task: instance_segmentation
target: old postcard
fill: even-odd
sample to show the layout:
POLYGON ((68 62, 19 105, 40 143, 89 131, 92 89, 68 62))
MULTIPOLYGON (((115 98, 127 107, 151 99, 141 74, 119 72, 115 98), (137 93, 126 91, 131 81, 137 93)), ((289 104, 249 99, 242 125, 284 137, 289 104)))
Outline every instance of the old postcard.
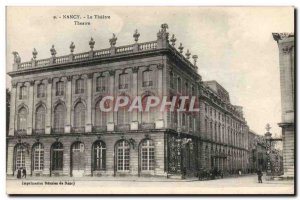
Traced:
POLYGON ((77 7, 24 7, 8 6, 6 10, 7 43, 6 84, 7 121, 6 138, 6 189, 8 194, 165 194, 169 195, 188 194, 204 195, 225 194, 261 195, 274 194, 293 195, 295 174, 295 128, 294 121, 295 93, 294 54, 295 44, 293 7, 77 7))

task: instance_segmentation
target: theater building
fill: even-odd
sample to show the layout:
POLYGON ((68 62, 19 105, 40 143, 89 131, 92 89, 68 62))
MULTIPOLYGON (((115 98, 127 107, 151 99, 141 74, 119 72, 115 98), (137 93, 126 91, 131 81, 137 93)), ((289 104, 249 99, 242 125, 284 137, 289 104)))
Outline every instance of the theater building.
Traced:
POLYGON ((184 172, 189 176, 195 176, 198 171, 209 170, 216 168, 226 173, 233 173, 239 170, 246 171, 248 167, 248 134, 249 128, 243 116, 242 107, 231 104, 229 94, 222 86, 215 81, 202 81, 202 77, 198 74, 197 55, 192 56, 188 50, 184 53, 182 44, 176 46, 174 34, 169 38, 168 28, 167 24, 163 24, 154 41, 142 43, 138 42, 140 34, 136 30, 133 35, 133 45, 117 46, 117 39, 115 35, 109 40, 110 48, 98 50, 94 49, 95 42, 92 37, 89 42, 90 52, 75 53, 75 44, 71 42, 69 55, 57 56, 54 45, 50 48, 51 57, 46 59, 37 59, 38 52, 34 49, 32 60, 27 62, 22 62, 17 52, 13 52, 14 56, 13 70, 8 73, 12 78, 11 97, 10 124, 7 140, 7 175, 15 175, 17 169, 26 167, 28 174, 34 176, 100 176, 111 175, 162 176, 166 177, 180 175, 184 172), (195 113, 183 112, 160 111, 154 108, 149 112, 128 111, 125 106, 116 112, 101 112, 99 104, 106 95, 116 96, 126 96, 132 99, 136 96, 142 96, 143 103, 150 96, 196 96, 200 111, 195 113))

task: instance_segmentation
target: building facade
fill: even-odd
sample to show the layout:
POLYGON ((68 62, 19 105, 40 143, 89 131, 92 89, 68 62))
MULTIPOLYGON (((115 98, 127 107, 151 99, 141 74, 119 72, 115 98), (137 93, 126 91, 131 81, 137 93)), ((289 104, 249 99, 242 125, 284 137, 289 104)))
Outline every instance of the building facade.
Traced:
POLYGON ((294 123, 295 109, 294 101, 295 97, 295 78, 294 67, 295 63, 294 58, 294 51, 295 47, 294 34, 292 33, 273 33, 273 39, 277 42, 279 50, 279 60, 280 76, 281 98, 282 122, 278 124, 282 128, 283 150, 283 156, 284 176, 288 178, 294 178, 295 170, 295 127, 294 123))
POLYGON ((194 176, 200 171, 217 169, 222 171, 226 174, 235 173, 239 170, 246 172, 249 164, 248 159, 249 149, 248 136, 249 128, 243 114, 242 107, 231 104, 228 92, 219 84, 215 81, 203 82, 196 65, 197 55, 192 56, 195 62, 190 62, 191 56, 190 51, 183 52, 184 47, 180 44, 177 51, 174 34, 169 40, 168 26, 164 23, 157 34, 156 40, 143 43, 138 42, 140 34, 136 31, 133 35, 135 44, 117 47, 117 39, 115 35, 109 40, 110 48, 99 50, 94 50, 95 42, 92 37, 89 42, 90 48, 89 52, 74 54, 75 46, 72 42, 70 48, 70 54, 65 56, 56 56, 56 51, 54 45, 50 50, 51 58, 38 60, 36 49, 32 53, 32 61, 22 62, 17 52, 13 52, 14 56, 13 71, 8 73, 12 78, 9 134, 7 138, 7 175, 15 175, 17 169, 25 167, 29 175, 38 176, 78 176, 133 175, 142 176, 146 175, 161 176, 180 175, 185 172, 188 176, 194 176), (196 96, 200 111, 195 113, 152 110, 148 112, 129 111, 124 107, 115 112, 102 112, 99 108, 100 101, 107 95, 114 96, 126 96, 133 100, 135 96, 141 96, 144 102, 150 96, 167 97, 182 96, 196 96))

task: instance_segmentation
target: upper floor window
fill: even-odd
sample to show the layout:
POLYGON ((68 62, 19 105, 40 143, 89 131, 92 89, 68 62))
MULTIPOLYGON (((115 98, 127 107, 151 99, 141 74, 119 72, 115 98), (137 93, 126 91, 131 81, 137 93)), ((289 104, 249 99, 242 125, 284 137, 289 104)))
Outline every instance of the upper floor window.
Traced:
POLYGON ((26 99, 27 97, 27 87, 25 86, 21 86, 20 89, 19 99, 26 99))
POLYGON ((84 80, 80 78, 81 79, 77 79, 75 85, 75 93, 77 94, 84 93, 84 80))
MULTIPOLYGON (((156 108, 150 107, 148 111, 146 111, 146 107, 149 97, 150 96, 145 96, 142 100, 142 105, 143 109, 142 114, 142 122, 145 123, 153 123, 155 120, 155 114, 156 108)), ((154 102, 150 102, 148 103, 152 103, 154 102)))
POLYGON ((35 122, 35 126, 37 130, 36 131, 44 130, 45 128, 45 114, 46 114, 44 106, 40 105, 42 106, 39 106, 36 110, 35 122))
POLYGON ((62 81, 60 81, 56 83, 56 96, 60 96, 64 95, 64 88, 65 90, 64 86, 64 82, 62 81))
POLYGON ((18 130, 26 130, 27 128, 27 111, 24 107, 20 109, 18 113, 18 130))
POLYGON ((37 96, 38 98, 43 97, 45 97, 45 85, 42 83, 40 83, 37 87, 37 96))
POLYGON ((80 103, 77 103, 74 109, 74 127, 76 128, 80 128, 85 127, 85 107, 83 103, 79 102, 80 103))
POLYGON ((188 94, 189 90, 189 87, 187 81, 185 84, 185 94, 188 94))
POLYGON ((153 86, 151 85, 153 85, 152 76, 152 71, 148 70, 147 70, 143 72, 143 87, 153 86))
POLYGON ((174 76, 172 72, 170 72, 170 86, 173 90, 174 88, 174 76))
POLYGON ((195 87, 193 85, 191 89, 192 90, 192 94, 194 97, 195 93, 195 87))
POLYGON ((181 79, 179 76, 177 79, 177 92, 181 92, 182 90, 181 79))
POLYGON ((128 78, 128 74, 124 73, 122 74, 120 74, 119 77, 119 89, 128 89, 128 82, 129 82, 128 78))
POLYGON ((96 91, 99 92, 105 92, 107 86, 106 82, 106 78, 103 76, 101 76, 97 78, 96 83, 96 91))
POLYGON ((64 106, 61 104, 59 104, 55 107, 54 112, 54 128, 55 132, 63 132, 63 131, 65 124, 65 110, 66 110, 64 106))

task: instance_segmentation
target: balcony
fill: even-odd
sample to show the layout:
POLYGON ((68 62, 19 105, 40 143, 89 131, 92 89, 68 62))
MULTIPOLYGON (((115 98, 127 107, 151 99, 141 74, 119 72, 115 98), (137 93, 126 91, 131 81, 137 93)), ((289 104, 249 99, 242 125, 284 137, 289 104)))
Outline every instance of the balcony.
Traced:
POLYGON ((107 131, 107 126, 105 125, 103 126, 93 126, 92 132, 103 132, 107 131))
POLYGON ((85 131, 85 127, 73 127, 72 130, 73 133, 84 133, 85 131))
POLYGON ((116 130, 119 131, 129 131, 130 129, 130 124, 120 124, 116 126, 116 130))
POLYGON ((27 135, 27 130, 25 129, 19 129, 15 131, 15 134, 18 135, 27 135))
POLYGON ((36 129, 32 132, 36 135, 41 135, 45 134, 45 129, 36 129))
POLYGON ((120 86, 119 84, 119 89, 128 89, 128 84, 121 84, 120 86))
POLYGON ((53 128, 52 130, 52 134, 53 133, 57 134, 64 133, 64 128, 53 128))
POLYGON ((96 89, 97 92, 105 92, 106 88, 105 86, 97 86, 96 89))
POLYGON ((56 96, 63 96, 64 95, 64 91, 56 91, 56 96))
POLYGON ((144 81, 142 85, 144 87, 148 87, 153 86, 153 82, 151 81, 144 81))
POLYGON ((140 125, 140 129, 146 130, 149 129, 155 129, 155 123, 141 123, 140 125))
POLYGON ((76 88, 75 93, 78 94, 84 93, 84 89, 80 88, 82 89, 77 89, 76 88))

